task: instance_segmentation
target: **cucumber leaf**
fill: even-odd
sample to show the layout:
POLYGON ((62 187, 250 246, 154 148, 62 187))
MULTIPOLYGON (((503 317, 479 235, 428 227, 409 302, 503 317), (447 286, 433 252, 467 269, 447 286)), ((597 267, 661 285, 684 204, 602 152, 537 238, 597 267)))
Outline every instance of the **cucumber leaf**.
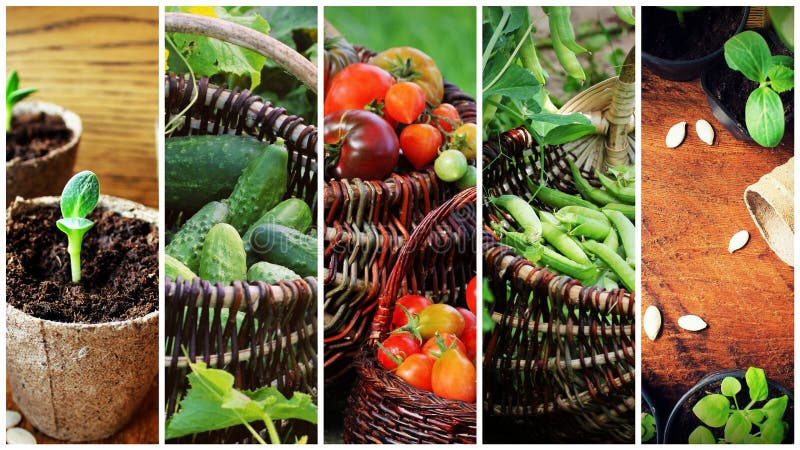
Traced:
POLYGON ((760 35, 753 31, 745 31, 730 38, 724 45, 724 53, 726 62, 731 69, 739 71, 746 77, 751 80, 760 83, 766 81, 768 72, 773 63, 772 56, 768 45, 765 39, 760 35))
POLYGON ((745 107, 745 120, 747 129, 751 137, 760 145, 767 147, 774 147, 778 145, 784 134, 785 122, 782 102, 777 93, 768 87, 763 86, 758 88, 750 94, 745 107))

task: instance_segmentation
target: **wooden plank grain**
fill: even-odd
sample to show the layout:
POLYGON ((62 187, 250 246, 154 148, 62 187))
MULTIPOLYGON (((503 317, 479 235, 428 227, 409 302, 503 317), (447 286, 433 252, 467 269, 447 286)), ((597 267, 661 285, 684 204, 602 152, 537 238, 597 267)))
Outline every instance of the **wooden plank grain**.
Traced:
POLYGON ((743 200, 744 188, 793 156, 793 133, 790 129, 776 149, 765 149, 753 144, 735 140, 712 115, 699 81, 681 83, 664 81, 644 68, 642 81, 642 309, 654 304, 661 310, 664 325, 657 341, 642 339, 642 364, 643 384, 665 419, 681 396, 704 376, 714 371, 754 366, 764 368, 768 376, 793 390, 793 270, 773 254, 750 218, 743 200), (666 148, 664 140, 668 129, 679 121, 687 121, 687 137, 682 145, 674 149, 666 148), (693 333, 678 328, 677 319, 684 314, 697 314, 710 325, 705 331, 693 333), (714 144, 709 147, 697 137, 693 124, 699 119, 710 121, 716 133, 714 144), (730 255, 727 248, 730 237, 741 229, 747 229, 752 236, 748 246, 730 255))

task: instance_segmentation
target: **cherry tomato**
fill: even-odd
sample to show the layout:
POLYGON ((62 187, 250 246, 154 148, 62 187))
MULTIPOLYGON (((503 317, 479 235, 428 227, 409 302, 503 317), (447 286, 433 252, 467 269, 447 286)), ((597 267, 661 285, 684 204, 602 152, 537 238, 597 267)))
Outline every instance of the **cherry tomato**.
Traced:
POLYGON ((435 172, 438 178, 447 182, 453 182, 458 180, 466 173, 468 165, 467 160, 463 154, 457 150, 446 150, 437 157, 434 166, 435 172))
POLYGON ((400 135, 400 145, 403 151, 405 157, 417 170, 429 164, 436 159, 437 153, 443 142, 443 138, 441 132, 433 126, 428 124, 413 124, 404 128, 400 135))
POLYGON ((456 336, 450 333, 438 334, 428 339, 422 347, 421 352, 433 358, 439 358, 446 350, 453 348, 457 349, 466 355, 467 350, 465 344, 456 336))
POLYGON ((405 326, 408 322, 408 318, 403 308, 405 308, 412 316, 412 317, 417 315, 424 309, 432 304, 432 302, 424 296, 410 294, 402 297, 397 300, 393 314, 392 321, 392 329, 396 329, 405 326))
POLYGON ((409 82, 400 82, 390 87, 385 96, 385 105, 384 109, 385 113, 400 123, 407 124, 413 123, 425 110, 425 95, 422 89, 416 84, 409 82))
POLYGON ((477 315, 477 278, 475 275, 469 282, 467 286, 466 293, 466 301, 469 309, 473 314, 477 315))
POLYGON ((459 307, 457 310, 461 314, 465 321, 465 330, 476 327, 476 317, 469 309, 459 307))
POLYGON ((449 138, 450 147, 457 149, 469 160, 475 160, 477 153, 477 128, 475 124, 471 123, 465 123, 456 129, 456 131, 449 138))
POLYGON ((435 107, 441 103, 444 93, 442 75, 435 62, 432 58, 423 52, 413 47, 397 47, 383 51, 371 59, 370 63, 387 70, 399 81, 410 81, 420 86, 425 93, 426 101, 435 107))
POLYGON ((442 335, 450 333, 458 337, 463 333, 465 326, 464 319, 458 311, 452 306, 445 304, 432 304, 419 313, 416 328, 423 340, 427 340, 434 336, 437 332, 442 335))
POLYGON ((474 402, 476 398, 476 371, 475 367, 465 355, 456 349, 449 349, 434 363, 431 381, 433 392, 438 396, 443 398, 468 402, 474 402))
POLYGON ((326 176, 340 178, 360 178, 364 180, 381 180, 389 176, 399 160, 399 143, 395 132, 379 115, 363 110, 346 110, 336 112, 325 117, 324 130, 326 176))
POLYGON ((476 340, 477 332, 475 327, 470 328, 466 328, 460 339, 464 343, 466 350, 466 355, 474 362, 477 354, 476 349, 476 340))
POLYGON ((353 109, 360 110, 374 100, 383 100, 387 91, 396 82, 390 73, 380 68, 369 64, 355 63, 347 66, 336 74, 330 81, 330 86, 324 102, 324 112, 325 116, 338 111, 353 109))
POLYGON ((435 108, 431 113, 434 117, 434 119, 441 130, 448 133, 453 131, 460 123, 460 116, 456 108, 452 105, 448 103, 443 103, 435 108))
POLYGON ((418 341, 407 332, 392 334, 379 345, 377 352, 377 357, 380 364, 388 370, 393 370, 398 367, 399 363, 414 354, 419 353, 421 349, 418 341))
POLYGON ((395 374, 412 386, 422 390, 428 391, 432 390, 431 382, 433 368, 435 360, 423 353, 418 353, 410 356, 403 361, 396 370, 395 374))

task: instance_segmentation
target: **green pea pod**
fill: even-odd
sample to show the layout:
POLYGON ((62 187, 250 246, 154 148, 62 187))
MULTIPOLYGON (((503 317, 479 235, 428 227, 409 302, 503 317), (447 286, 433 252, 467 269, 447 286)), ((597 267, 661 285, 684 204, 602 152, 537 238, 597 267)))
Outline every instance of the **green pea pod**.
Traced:
POLYGON ((592 203, 574 195, 567 194, 557 190, 536 184, 529 178, 527 178, 528 184, 535 198, 541 202, 555 209, 571 205, 582 206, 599 211, 601 209, 592 203))
POLYGON ((581 247, 572 238, 552 224, 548 222, 542 222, 542 235, 547 243, 551 245, 563 255, 575 262, 582 265, 590 265, 591 261, 581 247))
POLYGON ((618 289, 619 287, 618 283, 609 277, 607 276, 603 276, 600 281, 599 284, 602 289, 607 290, 611 290, 618 289))
POLYGON ((582 265, 577 263, 553 250, 548 247, 543 247, 543 250, 540 261, 543 266, 551 269, 558 273, 577 279, 585 286, 591 286, 595 284, 599 278, 601 272, 597 268, 591 265, 582 265))
POLYGON ((631 205, 635 205, 636 196, 634 187, 620 187, 615 181, 601 173, 599 170, 595 170, 595 174, 604 188, 608 191, 615 197, 622 201, 624 203, 631 205))
POLYGON ((625 217, 632 221, 635 220, 635 205, 630 205, 618 203, 609 203, 602 207, 608 210, 615 210, 623 213, 625 217))
POLYGON ((532 73, 539 83, 543 85, 546 83, 546 75, 539 60, 532 36, 528 31, 530 23, 530 16, 526 12, 524 21, 519 28, 516 36, 518 41, 524 41, 520 48, 519 53, 523 67, 532 73))
POLYGON ((575 53, 582 53, 587 51, 587 49, 579 45, 576 41, 573 27, 570 21, 571 7, 567 6, 552 6, 543 8, 548 16, 551 35, 555 42, 556 36, 566 48, 575 53))
POLYGON ((567 206, 560 209, 555 215, 557 219, 561 220, 561 216, 576 216, 579 221, 585 218, 593 219, 610 225, 611 223, 608 218, 603 212, 580 206, 567 206))
POLYGON ((574 52, 567 48, 560 40, 558 34, 552 34, 552 40, 553 48, 557 58, 568 75, 580 81, 584 81, 586 78, 585 74, 574 52))
POLYGON ((578 236, 589 239, 602 240, 606 238, 611 230, 611 226, 602 222, 590 219, 586 219, 581 223, 570 230, 569 234, 573 236, 578 236))
POLYGON ((590 185, 590 184, 582 175, 574 161, 568 159, 567 161, 570 168, 571 175, 576 188, 582 197, 600 206, 615 202, 618 200, 607 192, 601 189, 598 189, 590 185))
POLYGON ((635 288, 635 270, 629 266, 626 261, 622 258, 613 250, 601 243, 592 241, 587 241, 583 244, 588 250, 608 265, 611 270, 618 275, 624 287, 629 291, 633 292, 635 288))
MULTIPOLYGON (((542 234, 542 225, 535 211, 528 202, 517 196, 513 195, 503 195, 498 197, 491 199, 491 203, 501 208, 509 213, 514 219, 517 224, 522 227, 529 242, 533 243, 539 240, 542 234)), ((600 212, 601 216, 604 213, 600 212)))
POLYGON ((631 25, 635 25, 635 20, 631 6, 614 6, 613 8, 618 18, 624 22, 631 25))
POLYGON ((540 220, 543 224, 548 223, 553 226, 560 227, 561 225, 560 221, 551 213, 540 209, 539 214, 540 220))
POLYGON ((631 258, 635 258, 635 226, 619 211, 603 209, 603 212, 610 220, 620 237, 626 256, 631 258))
MULTIPOLYGON (((620 245, 619 244, 619 238, 618 234, 616 230, 612 228, 607 236, 602 243, 615 251, 619 254, 620 245)), ((623 256, 625 255, 620 255, 623 256)))

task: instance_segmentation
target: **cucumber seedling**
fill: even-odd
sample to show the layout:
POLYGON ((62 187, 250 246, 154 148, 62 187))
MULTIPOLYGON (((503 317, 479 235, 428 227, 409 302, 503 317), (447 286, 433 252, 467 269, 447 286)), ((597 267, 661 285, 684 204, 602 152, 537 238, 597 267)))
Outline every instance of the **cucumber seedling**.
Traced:
POLYGON ((16 104, 24 99, 38 90, 37 88, 29 88, 19 89, 20 79, 16 70, 12 70, 7 79, 6 90, 6 109, 7 113, 6 118, 6 131, 9 132, 11 128, 13 108, 16 104))
POLYGON ((678 21, 681 26, 685 26, 685 13, 694 11, 698 10, 702 8, 702 6, 661 6, 660 8, 671 11, 675 13, 678 21))
POLYGON ((90 171, 82 171, 71 178, 64 187, 61 198, 61 209, 63 217, 57 221, 57 227, 67 235, 68 241, 68 251, 70 258, 72 282, 79 283, 81 276, 81 262, 80 257, 82 241, 85 234, 95 223, 85 217, 93 211, 99 200, 99 183, 96 175, 90 171))

